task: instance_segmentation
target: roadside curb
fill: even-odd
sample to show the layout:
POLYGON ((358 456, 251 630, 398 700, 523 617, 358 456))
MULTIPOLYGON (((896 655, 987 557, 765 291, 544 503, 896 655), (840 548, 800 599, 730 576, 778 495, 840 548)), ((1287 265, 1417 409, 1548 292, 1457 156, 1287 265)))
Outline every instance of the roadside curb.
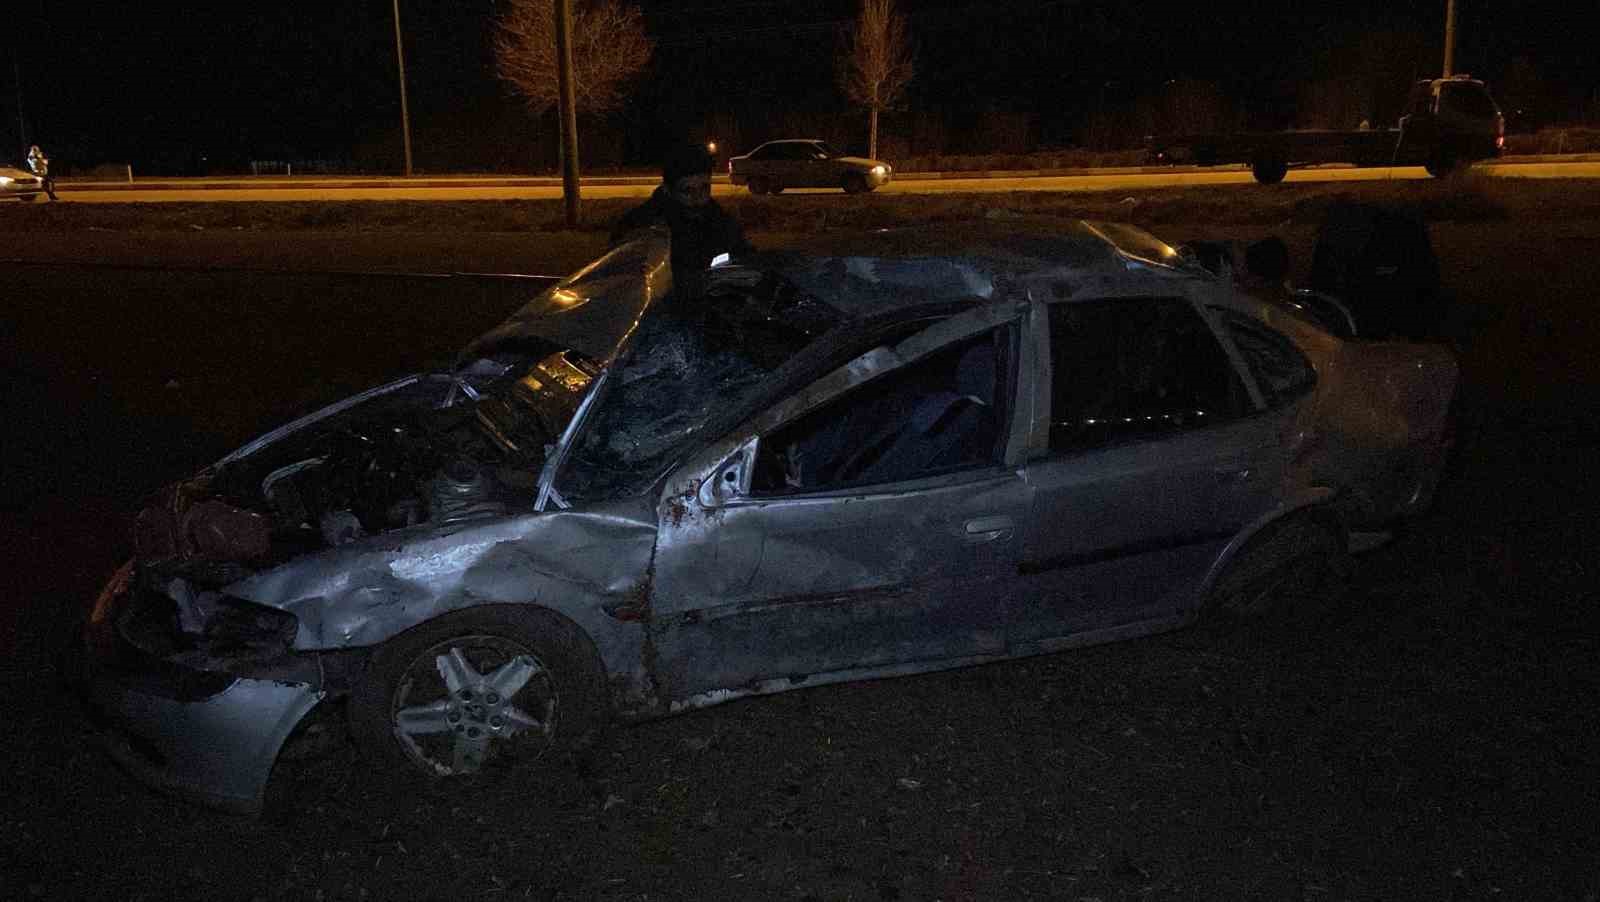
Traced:
MULTIPOLYGON (((419 189, 560 187, 561 178, 536 176, 508 177, 493 176, 428 178, 360 177, 322 178, 314 177, 259 179, 189 179, 166 177, 130 182, 109 182, 62 180, 57 182, 58 192, 178 190, 189 191, 347 189, 419 189)), ((986 170, 895 173, 893 181, 981 180, 1169 174, 1238 171, 1250 168, 1242 163, 1204 167, 1185 165, 1059 168, 1031 170, 986 170)), ((1483 164, 1492 166, 1512 166, 1542 164, 1600 162, 1600 152, 1551 155, 1507 155, 1483 164)), ((660 183, 657 176, 592 176, 581 179, 582 186, 648 186, 660 183)), ((730 184, 726 175, 713 175, 714 184, 730 184)), ((1344 164, 1331 164, 1328 168, 1349 168, 1344 164)))

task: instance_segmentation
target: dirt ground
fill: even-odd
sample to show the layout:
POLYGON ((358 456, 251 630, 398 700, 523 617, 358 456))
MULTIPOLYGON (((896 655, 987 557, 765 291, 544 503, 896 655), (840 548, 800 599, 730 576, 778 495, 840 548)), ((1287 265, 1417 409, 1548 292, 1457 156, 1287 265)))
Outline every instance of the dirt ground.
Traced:
MULTIPOLYGON (((98 752, 49 672, 49 651, 126 551, 126 524, 141 495, 305 406, 439 356, 510 312, 531 286, 499 280, 27 265, 9 268, 0 352, 7 370, 0 612, 0 757, 8 766, 0 826, 0 897, 54 899, 1274 899, 1600 899, 1600 675, 1595 586, 1597 486, 1592 462, 1600 441, 1600 267, 1594 254, 1600 219, 1434 224, 1433 233, 1455 303, 1444 337, 1459 347, 1464 369, 1461 453, 1434 513, 1360 562, 1352 587, 1337 603, 1235 631, 1207 628, 973 670, 787 693, 615 731, 586 773, 563 767, 472 791, 394 783, 369 772, 345 749, 295 765, 300 801, 281 823, 218 814, 142 790, 98 752)), ((29 238, 64 259, 128 261, 159 243, 158 263, 202 265, 389 259, 404 235, 343 236, 343 256, 316 235, 265 234, 258 249, 197 235, 53 234, 29 238)), ((541 248, 535 236, 507 236, 481 244, 402 244, 413 271, 565 270, 585 247, 541 248)), ((1219 235, 1200 221, 1159 230, 1168 239, 1219 235)), ((1285 236, 1304 265, 1311 228, 1293 225, 1285 236)), ((1267 227, 1225 229, 1249 238, 1267 227)))

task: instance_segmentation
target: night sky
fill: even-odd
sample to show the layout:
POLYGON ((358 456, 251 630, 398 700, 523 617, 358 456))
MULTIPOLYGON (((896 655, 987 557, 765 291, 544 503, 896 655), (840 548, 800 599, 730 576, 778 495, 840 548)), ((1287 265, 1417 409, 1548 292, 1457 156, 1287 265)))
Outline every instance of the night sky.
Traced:
MULTIPOLYGON (((331 160, 382 168, 399 160, 399 116, 390 0, 313 0, 99 3, 14 0, 6 14, 8 46, 0 81, 0 158, 20 153, 22 127, 66 168, 126 160, 144 171, 223 171, 253 159, 331 160)), ((918 50, 918 71, 901 124, 920 111, 954 121, 992 111, 1032 116, 1032 146, 1065 146, 1082 142, 1085 117, 1148 97, 1171 78, 1211 82, 1257 122, 1285 109, 1305 82, 1351 74, 1353 59, 1378 58, 1400 94, 1408 77, 1433 74, 1441 60, 1445 0, 1347 0, 1321 5, 1228 0, 1181 4, 1063 0, 902 0, 918 50)), ((747 145, 809 113, 818 122, 851 114, 833 85, 834 50, 857 5, 851 0, 641 0, 657 53, 628 106, 595 134, 596 153, 617 163, 646 161, 663 135, 719 129, 747 145)), ((419 170, 528 169, 554 146, 551 117, 535 121, 495 78, 490 47, 491 21, 501 0, 400 0, 419 170)), ((1506 107, 1526 108, 1527 123, 1574 120, 1600 91, 1599 13, 1594 2, 1459 0, 1458 69, 1487 78, 1506 107)))

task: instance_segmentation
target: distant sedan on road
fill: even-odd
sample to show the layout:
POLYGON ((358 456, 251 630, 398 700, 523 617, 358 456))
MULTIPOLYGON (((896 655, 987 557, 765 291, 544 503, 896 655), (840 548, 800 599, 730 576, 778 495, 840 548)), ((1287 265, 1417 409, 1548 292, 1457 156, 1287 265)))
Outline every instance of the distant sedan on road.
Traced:
POLYGON ((736 185, 747 185, 752 194, 777 194, 788 188, 840 187, 848 193, 865 193, 885 184, 891 179, 892 167, 883 161, 839 154, 819 139, 785 139, 766 142, 748 154, 730 158, 727 165, 730 181, 736 185))
POLYGON ((15 197, 26 202, 33 202, 43 190, 42 180, 31 173, 16 168, 0 166, 0 197, 15 197))

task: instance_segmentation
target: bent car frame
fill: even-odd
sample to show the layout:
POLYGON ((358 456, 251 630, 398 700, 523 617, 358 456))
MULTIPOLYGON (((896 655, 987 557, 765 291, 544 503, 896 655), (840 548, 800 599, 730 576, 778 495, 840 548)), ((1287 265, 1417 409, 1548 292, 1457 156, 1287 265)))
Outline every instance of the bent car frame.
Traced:
POLYGON ((1344 341, 1286 305, 1252 298, 1139 229, 1110 223, 987 223, 824 237, 713 266, 704 300, 671 297, 666 240, 654 234, 619 248, 558 285, 469 347, 453 370, 394 381, 271 432, 163 493, 137 518, 136 554, 95 601, 81 644, 85 691, 111 753, 145 782, 235 810, 259 810, 279 751, 314 709, 342 702, 353 735, 372 760, 440 777, 483 777, 576 745, 609 720, 646 718, 790 688, 972 665, 1179 628, 1207 609, 1251 613, 1342 567, 1349 538, 1425 508, 1439 481, 1457 372, 1449 353, 1428 345, 1344 341))

